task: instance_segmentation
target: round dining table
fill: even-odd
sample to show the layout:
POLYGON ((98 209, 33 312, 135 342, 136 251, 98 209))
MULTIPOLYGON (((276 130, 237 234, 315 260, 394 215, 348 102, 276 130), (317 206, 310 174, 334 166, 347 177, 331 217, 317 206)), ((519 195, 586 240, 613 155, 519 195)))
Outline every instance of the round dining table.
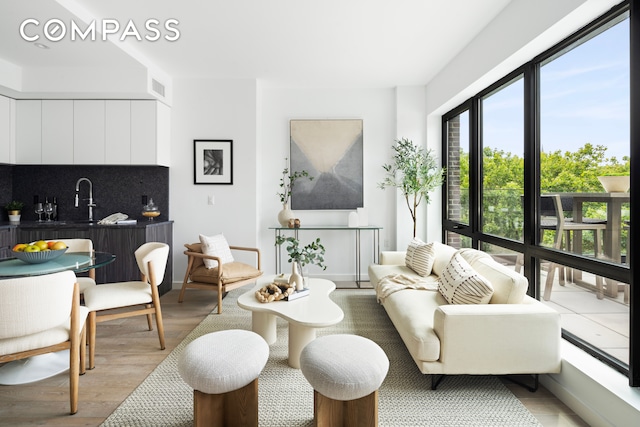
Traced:
MULTIPOLYGON (((56 259, 36 264, 29 264, 21 260, 13 258, 0 261, 0 287, 3 279, 31 276, 45 275, 71 269, 75 273, 83 273, 96 268, 102 267, 115 261, 116 256, 110 253, 102 252, 75 252, 73 253, 66 253, 56 259)), ((0 385, 11 385, 31 383, 62 373, 69 369, 69 350, 63 350, 58 352, 42 354, 10 362, 0 366, 0 385)))

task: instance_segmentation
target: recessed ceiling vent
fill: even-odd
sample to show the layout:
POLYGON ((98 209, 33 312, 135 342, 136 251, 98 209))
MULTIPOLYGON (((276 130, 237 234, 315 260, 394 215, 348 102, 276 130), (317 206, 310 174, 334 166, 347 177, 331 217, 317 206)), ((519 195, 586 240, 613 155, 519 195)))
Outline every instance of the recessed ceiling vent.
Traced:
POLYGON ((165 96, 165 86, 161 83, 158 81, 154 79, 152 79, 152 90, 158 94, 163 97, 165 96))

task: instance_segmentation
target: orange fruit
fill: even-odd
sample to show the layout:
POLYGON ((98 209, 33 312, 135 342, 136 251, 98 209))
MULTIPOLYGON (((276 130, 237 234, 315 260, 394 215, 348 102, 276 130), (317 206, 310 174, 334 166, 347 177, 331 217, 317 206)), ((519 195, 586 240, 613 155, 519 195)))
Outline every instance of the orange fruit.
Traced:
POLYGON ((26 247, 28 246, 27 244, 19 243, 20 244, 16 244, 12 249, 14 251, 19 252, 23 252, 26 247))
POLYGON ((56 243, 56 241, 48 241, 47 244, 49 249, 51 249, 56 243))
POLYGON ((61 241, 58 241, 54 243, 54 245, 49 249, 56 250, 66 249, 67 247, 65 243, 61 241))

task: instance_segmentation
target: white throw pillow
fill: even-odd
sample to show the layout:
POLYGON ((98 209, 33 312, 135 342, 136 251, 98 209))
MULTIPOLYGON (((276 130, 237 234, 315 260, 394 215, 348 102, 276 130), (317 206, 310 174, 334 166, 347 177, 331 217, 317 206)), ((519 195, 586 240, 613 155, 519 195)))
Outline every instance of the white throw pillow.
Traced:
POLYGON ((417 238, 413 238, 413 239, 408 246, 405 258, 405 265, 421 276, 427 276, 431 274, 432 269, 435 259, 435 251, 432 243, 426 243, 417 238))
POLYGON ((457 251, 453 256, 441 275, 438 290, 447 301, 451 304, 485 304, 489 303, 494 291, 490 282, 474 270, 464 258, 457 251))
MULTIPOLYGON (((229 263, 234 261, 230 248, 226 239, 223 234, 217 234, 219 235, 209 236, 199 235, 200 242, 202 243, 202 252, 207 255, 219 257, 221 260, 222 264, 229 263)), ((203 259, 206 268, 213 268, 217 267, 217 261, 208 259, 203 259)))

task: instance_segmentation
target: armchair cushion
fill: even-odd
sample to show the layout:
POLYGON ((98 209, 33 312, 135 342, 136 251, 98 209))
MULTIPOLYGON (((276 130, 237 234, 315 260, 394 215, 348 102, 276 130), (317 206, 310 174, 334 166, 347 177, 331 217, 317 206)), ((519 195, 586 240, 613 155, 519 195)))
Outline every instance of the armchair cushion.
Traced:
MULTIPOLYGON (((205 236, 200 233, 199 238, 202 245, 202 253, 207 255, 219 257, 222 264, 233 262, 234 259, 227 241, 223 234, 219 234, 212 236, 205 236)), ((208 268, 213 268, 217 267, 218 263, 216 260, 204 259, 204 265, 208 268)))
MULTIPOLYGON (((247 264, 233 261, 235 262, 225 263, 222 266, 222 284, 224 285, 240 281, 258 277, 263 274, 261 271, 247 264)), ((206 268, 203 264, 197 267, 191 269, 191 280, 195 282, 218 284, 218 267, 210 269, 206 268)))

